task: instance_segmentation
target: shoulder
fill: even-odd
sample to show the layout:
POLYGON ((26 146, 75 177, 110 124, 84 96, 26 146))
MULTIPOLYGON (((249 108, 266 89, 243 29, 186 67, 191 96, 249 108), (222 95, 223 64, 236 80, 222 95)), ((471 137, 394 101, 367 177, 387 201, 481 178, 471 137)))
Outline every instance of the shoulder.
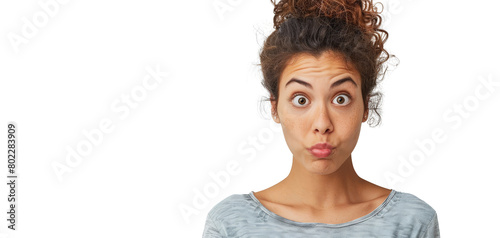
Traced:
POLYGON ((413 194, 404 192, 398 191, 397 202, 397 209, 404 212, 409 215, 417 216, 423 218, 432 219, 436 213, 435 209, 426 202, 420 198, 413 194))
POLYGON ((249 194, 232 194, 224 199, 218 203, 210 210, 208 214, 212 219, 219 220, 231 219, 242 214, 248 214, 250 210, 255 210, 256 206, 254 201, 252 199, 249 194))
POLYGON ((417 196, 413 194, 399 191, 397 191, 389 206, 389 211, 385 214, 389 217, 395 221, 392 221, 401 224, 412 224, 412 226, 420 226, 424 231, 430 226, 436 226, 437 222, 437 214, 434 208, 426 202, 417 196))

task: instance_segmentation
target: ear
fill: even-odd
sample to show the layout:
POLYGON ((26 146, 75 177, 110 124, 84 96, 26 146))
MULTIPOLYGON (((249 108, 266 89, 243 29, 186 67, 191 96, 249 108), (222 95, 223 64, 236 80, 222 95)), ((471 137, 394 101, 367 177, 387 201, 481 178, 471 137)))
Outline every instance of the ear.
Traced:
POLYGON ((276 109, 277 107, 277 102, 275 100, 271 100, 271 111, 272 117, 275 122, 279 124, 280 122, 280 120, 276 109))
POLYGON ((366 122, 368 118, 369 111, 368 108, 365 108, 363 115, 363 117, 362 122, 366 122))

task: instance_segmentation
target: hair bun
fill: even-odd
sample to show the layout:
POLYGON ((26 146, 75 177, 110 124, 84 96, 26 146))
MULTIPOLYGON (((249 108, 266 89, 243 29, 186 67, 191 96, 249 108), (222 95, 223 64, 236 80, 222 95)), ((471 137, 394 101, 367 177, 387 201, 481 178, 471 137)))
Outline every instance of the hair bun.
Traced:
POLYGON ((355 25, 364 30, 372 33, 380 27, 381 21, 381 17, 371 0, 281 0, 276 4, 276 0, 271 0, 274 6, 274 13, 275 15, 273 20, 275 29, 278 29, 283 22, 289 18, 300 18, 322 16, 341 19, 347 23, 355 25))

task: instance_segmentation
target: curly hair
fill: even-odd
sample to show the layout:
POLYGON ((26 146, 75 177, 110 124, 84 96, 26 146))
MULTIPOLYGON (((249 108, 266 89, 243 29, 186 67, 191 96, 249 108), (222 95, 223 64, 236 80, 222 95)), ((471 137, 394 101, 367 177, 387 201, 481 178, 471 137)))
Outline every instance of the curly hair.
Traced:
MULTIPOLYGON (((379 106, 383 95, 379 92, 373 92, 378 83, 382 80, 386 70, 384 63, 392 56, 383 48, 388 36, 388 32, 380 28, 382 18, 376 7, 371 0, 282 0, 278 3, 271 1, 274 6, 274 30, 265 40, 260 53, 260 64, 263 75, 262 85, 266 88, 270 95, 267 101, 276 101, 276 106, 279 96, 278 88, 281 75, 286 66, 295 55, 301 53, 308 53, 317 58, 325 51, 340 52, 347 65, 352 64, 361 76, 362 84, 362 96, 365 109, 369 110, 369 125, 379 125, 381 119, 379 106)), ((277 112, 277 108, 273 108, 273 112, 277 112)))

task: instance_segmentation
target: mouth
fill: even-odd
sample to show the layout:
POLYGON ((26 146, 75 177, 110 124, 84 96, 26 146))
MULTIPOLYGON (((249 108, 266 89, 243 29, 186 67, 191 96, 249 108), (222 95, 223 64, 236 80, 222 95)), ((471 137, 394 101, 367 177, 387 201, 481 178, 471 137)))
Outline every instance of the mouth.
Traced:
POLYGON ((318 158, 325 158, 331 155, 333 151, 335 148, 329 144, 327 143, 319 143, 307 149, 312 155, 318 158))
POLYGON ((309 150, 311 154, 318 158, 325 158, 329 156, 332 152, 334 150, 330 149, 312 149, 310 150, 309 150))

